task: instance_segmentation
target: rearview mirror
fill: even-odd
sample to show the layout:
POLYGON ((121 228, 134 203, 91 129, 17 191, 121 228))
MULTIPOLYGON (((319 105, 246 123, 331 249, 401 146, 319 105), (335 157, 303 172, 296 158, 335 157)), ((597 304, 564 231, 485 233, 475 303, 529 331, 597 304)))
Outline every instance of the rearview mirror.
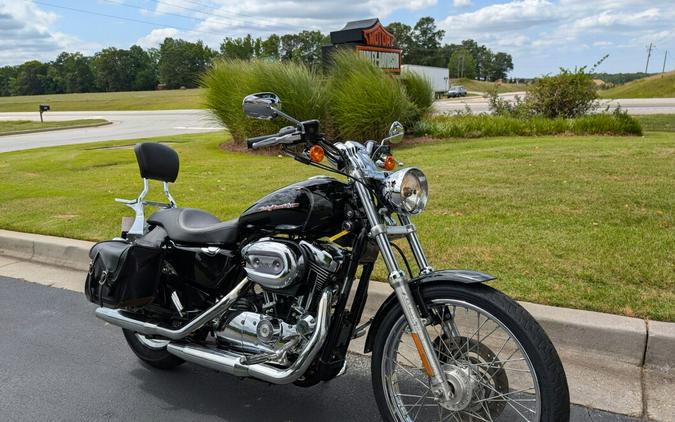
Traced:
POLYGON ((242 106, 244 113, 249 117, 264 120, 270 120, 278 116, 277 110, 280 108, 281 102, 278 96, 271 92, 262 92, 249 95, 244 98, 242 106))
POLYGON ((394 121, 390 127, 388 135, 389 136, 382 141, 388 141, 392 144, 396 144, 400 143, 403 139, 405 132, 404 126, 398 121, 394 121))

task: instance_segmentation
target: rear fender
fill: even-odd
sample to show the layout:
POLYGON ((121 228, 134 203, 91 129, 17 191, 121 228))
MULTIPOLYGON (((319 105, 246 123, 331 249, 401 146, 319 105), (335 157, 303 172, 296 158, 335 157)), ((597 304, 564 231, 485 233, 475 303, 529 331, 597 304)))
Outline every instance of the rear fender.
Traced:
MULTIPOLYGON (((427 312, 422 299, 421 291, 421 287, 428 285, 442 283, 474 284, 487 282, 497 278, 488 274, 467 270, 440 270, 424 275, 422 275, 409 281, 410 290, 423 318, 427 316, 427 312)), ((365 354, 371 352, 374 339, 377 332, 384 318, 391 310, 400 305, 394 292, 383 303, 376 313, 367 335, 364 350, 365 354)))

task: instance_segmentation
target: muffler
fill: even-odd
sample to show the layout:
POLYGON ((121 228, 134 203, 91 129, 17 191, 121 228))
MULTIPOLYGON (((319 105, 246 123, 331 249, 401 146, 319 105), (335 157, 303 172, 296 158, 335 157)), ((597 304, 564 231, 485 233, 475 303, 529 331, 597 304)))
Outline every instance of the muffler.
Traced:
POLYGON ((330 320, 330 306, 332 294, 326 290, 322 295, 317 312, 317 323, 314 331, 307 344, 293 364, 287 368, 279 368, 264 364, 245 365, 243 355, 222 350, 189 343, 176 343, 172 342, 167 345, 168 352, 184 360, 222 372, 241 377, 251 377, 274 384, 286 384, 294 382, 303 375, 320 350, 326 339, 330 320))
POLYGON ((214 305, 208 309, 184 326, 176 330, 169 329, 155 324, 139 320, 131 314, 121 310, 100 307, 95 310, 95 316, 113 325, 145 335, 158 336, 173 340, 177 340, 182 339, 212 320, 218 318, 224 314, 238 298, 243 290, 248 286, 249 281, 246 277, 231 291, 214 305))

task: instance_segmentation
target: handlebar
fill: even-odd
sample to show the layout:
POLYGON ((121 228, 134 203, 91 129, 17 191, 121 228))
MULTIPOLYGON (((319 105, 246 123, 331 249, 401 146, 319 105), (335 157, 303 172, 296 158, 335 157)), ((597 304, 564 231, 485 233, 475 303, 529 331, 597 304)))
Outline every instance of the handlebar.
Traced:
POLYGON ((281 144, 293 144, 302 140, 302 134, 296 127, 288 126, 281 129, 277 134, 260 136, 246 139, 248 149, 257 149, 263 147, 281 144))

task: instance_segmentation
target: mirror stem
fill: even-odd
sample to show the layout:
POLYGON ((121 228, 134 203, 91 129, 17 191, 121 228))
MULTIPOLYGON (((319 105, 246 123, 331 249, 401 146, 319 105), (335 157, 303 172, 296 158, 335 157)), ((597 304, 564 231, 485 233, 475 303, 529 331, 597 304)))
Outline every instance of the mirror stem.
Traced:
POLYGON ((274 111, 277 115, 282 117, 293 123, 298 126, 301 130, 301 133, 305 134, 304 126, 302 122, 283 112, 279 110, 275 109, 274 111))

